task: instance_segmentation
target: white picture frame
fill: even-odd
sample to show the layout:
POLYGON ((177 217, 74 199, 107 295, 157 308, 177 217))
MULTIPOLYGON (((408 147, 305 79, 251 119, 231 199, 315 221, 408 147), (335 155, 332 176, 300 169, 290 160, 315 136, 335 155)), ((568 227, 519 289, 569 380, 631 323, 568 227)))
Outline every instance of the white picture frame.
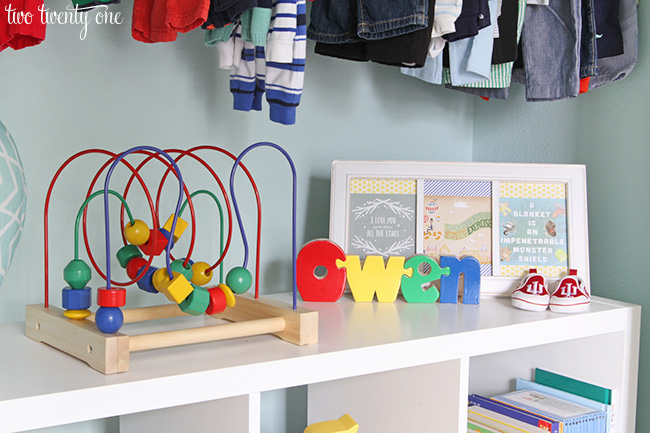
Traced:
MULTIPOLYGON (((494 264, 492 275, 481 275, 481 296, 509 296, 521 281, 522 275, 506 277, 501 270, 507 268, 500 264, 500 245, 506 240, 503 228, 493 221, 501 221, 504 217, 497 220, 495 215, 499 215, 499 201, 506 185, 541 186, 558 184, 559 189, 564 184, 565 215, 562 223, 566 222, 566 229, 562 233, 566 238, 566 257, 562 257, 565 261, 567 269, 576 269, 589 288, 589 258, 586 179, 586 169, 585 165, 457 162, 383 161, 361 161, 335 160, 332 164, 331 182, 330 239, 337 244, 349 255, 351 181, 360 179, 381 180, 400 180, 415 181, 416 187, 415 231, 416 237, 415 254, 423 253, 424 220, 423 185, 425 181, 468 181, 491 182, 493 194, 491 201, 492 222, 491 227, 491 259, 494 264)), ((548 276, 550 288, 559 280, 560 276, 548 276)), ((534 196, 530 201, 545 200, 534 196)), ((520 211, 508 215, 523 215, 520 211)))

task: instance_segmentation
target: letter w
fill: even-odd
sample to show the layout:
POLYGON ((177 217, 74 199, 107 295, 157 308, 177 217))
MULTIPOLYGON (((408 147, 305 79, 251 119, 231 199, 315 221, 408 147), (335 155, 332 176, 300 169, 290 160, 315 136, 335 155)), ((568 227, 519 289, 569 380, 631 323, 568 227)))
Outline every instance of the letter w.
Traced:
POLYGON ((382 256, 367 256, 362 271, 359 256, 346 256, 346 261, 344 262, 337 260, 337 264, 339 268, 345 267, 347 271, 347 279, 355 301, 358 302, 372 302, 375 292, 379 302, 394 302, 399 291, 402 275, 410 273, 404 267, 405 257, 393 256, 389 257, 386 267, 384 267, 384 261, 382 256))

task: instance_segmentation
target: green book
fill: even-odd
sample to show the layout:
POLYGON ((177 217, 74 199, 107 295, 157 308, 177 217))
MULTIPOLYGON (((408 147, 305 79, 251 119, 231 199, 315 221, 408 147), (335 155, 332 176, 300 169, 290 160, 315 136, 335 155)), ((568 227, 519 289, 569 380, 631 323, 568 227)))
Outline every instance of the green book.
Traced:
POLYGON ((599 386, 538 368, 535 368, 535 382, 544 385, 560 390, 564 391, 602 403, 612 405, 612 393, 611 389, 599 386))
POLYGON ((478 432, 479 433, 501 433, 497 430, 496 430, 472 420, 468 420, 467 427, 467 432, 470 433, 478 432))

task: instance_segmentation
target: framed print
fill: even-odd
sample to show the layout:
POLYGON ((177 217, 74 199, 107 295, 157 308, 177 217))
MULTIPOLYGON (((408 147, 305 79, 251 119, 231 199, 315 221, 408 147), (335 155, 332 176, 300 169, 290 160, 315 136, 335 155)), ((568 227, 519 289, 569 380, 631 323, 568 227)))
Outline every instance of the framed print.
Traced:
POLYGON ((377 179, 351 178, 350 183, 349 205, 350 212, 348 217, 349 225, 349 239, 347 251, 364 259, 366 255, 379 255, 386 257, 393 255, 399 255, 410 256, 415 254, 416 190, 416 184, 415 180, 395 179, 377 179))
POLYGON ((481 264, 481 295, 509 295, 531 267, 546 276, 551 284, 573 269, 589 284, 588 234, 587 224, 586 170, 583 165, 374 161, 333 161, 332 168, 330 238, 349 255, 359 255, 362 259, 369 255, 408 257, 417 254, 424 254, 439 262, 441 256, 475 256, 481 264))

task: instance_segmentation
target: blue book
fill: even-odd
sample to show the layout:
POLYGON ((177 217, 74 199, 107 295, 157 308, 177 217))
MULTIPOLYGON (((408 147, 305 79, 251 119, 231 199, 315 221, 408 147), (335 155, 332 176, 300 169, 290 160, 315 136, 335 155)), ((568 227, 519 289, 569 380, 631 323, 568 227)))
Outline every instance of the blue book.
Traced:
POLYGON ((563 433, 603 433, 605 428, 606 418, 605 413, 601 412, 597 410, 568 401, 564 399, 547 394, 541 391, 529 389, 521 389, 516 391, 492 397, 492 399, 550 418, 563 422, 563 433))
POLYGON ((559 421, 529 412, 482 396, 475 394, 470 395, 468 400, 470 404, 482 407, 543 429, 548 431, 551 433, 560 433, 561 424, 559 421))
POLYGON ((607 432, 614 433, 618 433, 616 409, 619 398, 618 390, 614 388, 610 388, 566 376, 539 368, 535 368, 535 382, 544 385, 561 390, 603 403, 611 406, 611 413, 610 426, 607 432))
POLYGON ((521 379, 517 379, 516 384, 516 389, 530 389, 544 392, 555 397, 561 398, 570 402, 578 404, 596 410, 605 414, 605 423, 602 428, 597 428, 596 433, 609 433, 611 426, 612 409, 610 405, 586 398, 579 395, 527 380, 521 379))

